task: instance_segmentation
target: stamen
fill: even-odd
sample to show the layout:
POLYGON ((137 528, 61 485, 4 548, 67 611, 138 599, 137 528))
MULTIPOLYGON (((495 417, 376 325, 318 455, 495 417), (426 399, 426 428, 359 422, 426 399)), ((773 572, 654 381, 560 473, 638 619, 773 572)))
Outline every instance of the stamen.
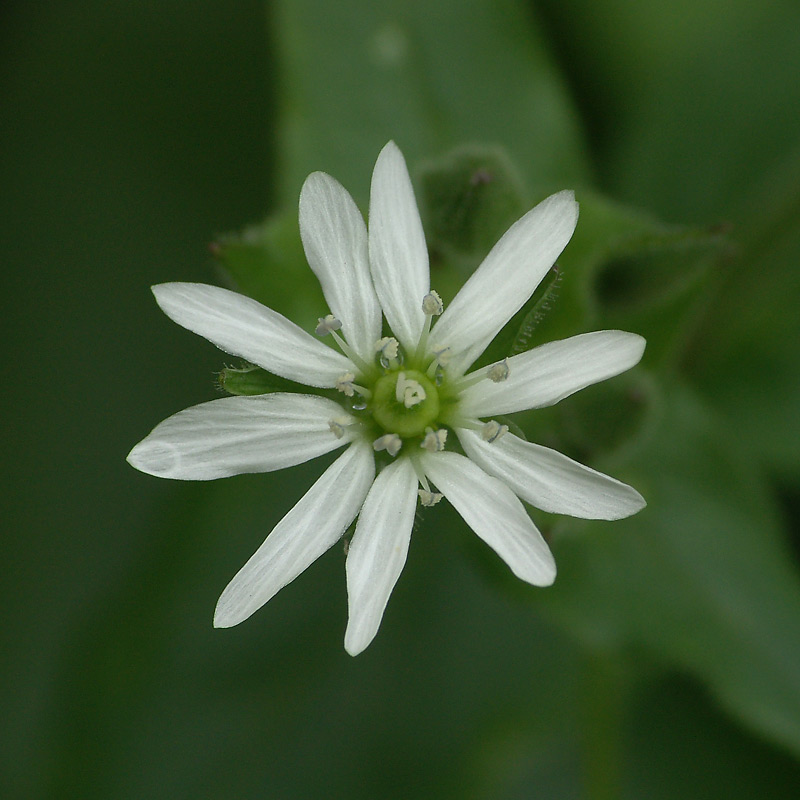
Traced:
POLYGON ((345 355, 360 369, 362 373, 368 373, 370 369, 370 365, 369 365, 355 353, 352 349, 334 329, 330 331, 332 337, 345 355))
POLYGON ((397 434, 389 433, 380 437, 373 442, 373 448, 376 452, 384 450, 388 452, 390 456, 395 457, 402 447, 402 440, 397 434))
POLYGON ((353 372, 348 372, 336 379, 335 389, 343 393, 348 397, 353 397, 356 391, 363 397, 369 399, 372 393, 369 389, 354 383, 355 376, 353 372))
POLYGON ((422 505, 426 507, 432 507, 442 499, 443 495, 437 492, 432 492, 426 476, 417 457, 412 457, 411 462, 416 473, 419 482, 422 488, 418 490, 418 496, 422 505))
POLYGON ((406 379, 404 372, 400 372, 397 379, 395 393, 397 402, 402 402, 406 408, 410 408, 424 401, 427 395, 424 388, 418 381, 411 379, 406 379))
POLYGON ((427 370, 427 374, 430 378, 434 378, 438 369, 445 366, 450 360, 452 356, 452 352, 449 346, 435 348, 431 353, 434 358, 427 370))
POLYGON ((441 315, 443 312, 443 303, 440 297, 436 291, 432 290, 423 298, 422 305, 422 309, 426 316, 432 317, 441 315))
POLYGON ((496 383, 504 381, 508 379, 510 373, 510 369, 508 364, 508 360, 507 358, 500 362, 496 363, 487 371, 486 376, 492 381, 496 383))
POLYGON ((329 421, 329 427, 330 431, 334 434, 337 439, 341 439, 344 435, 344 427, 337 421, 333 419, 329 421))
POLYGON ((460 379, 457 383, 455 389, 460 392, 469 387, 478 383, 482 380, 488 379, 496 383, 507 380, 510 374, 510 369, 507 358, 502 361, 497 363, 486 369, 480 369, 460 379))
POLYGON ((431 453, 444 450, 445 444, 447 438, 448 430, 443 428, 436 430, 428 426, 424 439, 419 446, 431 453))
POLYGON ((418 495, 421 505, 425 507, 430 507, 434 506, 442 499, 443 495, 437 492, 433 492, 423 489, 418 489, 418 495))
POLYGON ((330 430, 338 440, 344 437, 346 427, 350 424, 350 420, 342 418, 334 419, 329 420, 329 426, 330 430))
POLYGON ((452 358, 452 352, 450 346, 446 346, 433 350, 432 353, 439 365, 446 366, 452 358))
POLYGON ((432 290, 422 299, 422 309, 425 315, 425 319, 415 351, 415 359, 420 360, 426 348, 432 320, 432 316, 440 316, 443 312, 443 304, 441 299, 437 292, 432 290))
POLYGON ((371 367, 364 360, 360 358, 336 331, 342 329, 342 322, 333 315, 329 314, 322 318, 318 318, 318 324, 315 329, 316 335, 323 336, 330 334, 345 355, 358 367, 361 372, 368 373, 371 367))
POLYGON ((334 331, 341 329, 343 323, 331 314, 329 314, 323 318, 318 318, 318 324, 315 330, 316 335, 323 336, 334 331))
POLYGON ((382 337, 375 345, 375 350, 390 359, 396 359, 398 354, 399 344, 398 340, 393 337, 382 337))
POLYGON ((355 376, 353 372, 348 372, 336 379, 335 388, 339 391, 344 393, 348 397, 352 397, 354 393, 353 381, 355 380, 355 376))
POLYGON ((481 436, 483 440, 489 443, 495 442, 508 432, 509 429, 507 425, 502 425, 496 421, 492 420, 484 424, 481 430, 481 436))
POLYGON ((382 366, 386 369, 400 363, 399 354, 399 342, 393 337, 382 337, 375 345, 375 350, 379 355, 379 359, 382 366))
POLYGON ((344 415, 329 419, 329 429, 338 440, 348 434, 348 429, 358 426, 359 424, 354 418, 347 415, 344 415))

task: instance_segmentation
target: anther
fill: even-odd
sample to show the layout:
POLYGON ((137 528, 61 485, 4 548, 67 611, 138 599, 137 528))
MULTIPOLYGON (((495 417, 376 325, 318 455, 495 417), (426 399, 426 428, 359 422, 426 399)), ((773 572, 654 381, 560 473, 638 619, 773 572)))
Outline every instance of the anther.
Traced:
POLYGON ((426 428, 425 437, 419 446, 431 453, 443 451, 444 449, 448 431, 445 429, 434 430, 432 427, 426 428))
POLYGON ((371 394, 370 390, 364 387, 354 383, 355 375, 351 372, 345 373, 336 380, 335 387, 337 390, 343 393, 348 397, 353 397, 356 392, 363 397, 370 398, 371 394))
POLYGON ((484 424, 481 429, 481 436, 483 440, 489 443, 495 442, 508 432, 508 425, 502 425, 496 421, 492 420, 484 424))
POLYGON ((355 392, 353 383, 355 379, 355 375, 351 372, 347 372, 341 376, 336 380, 335 388, 339 391, 344 393, 348 397, 353 397, 355 392))
POLYGON ((339 439, 343 438, 345 431, 345 424, 341 421, 332 418, 329 422, 329 426, 331 433, 333 433, 336 438, 339 439))
POLYGON ((442 315, 443 311, 443 303, 440 297, 436 291, 431 290, 423 299, 422 304, 422 309, 425 315, 429 317, 442 315))
POLYGON ((373 448, 376 452, 384 450, 388 452, 390 456, 395 457, 402 447, 402 440, 397 434, 389 433, 380 437, 373 442, 373 448))
POLYGON ((415 351, 414 358, 420 360, 426 349, 433 316, 438 316, 442 314, 443 310, 443 304, 441 299, 437 292, 432 290, 423 297, 421 307, 425 315, 425 319, 420 334, 415 351))
POLYGON ((452 357, 451 347, 447 346, 434 349, 432 353, 437 364, 445 367, 452 357))
POLYGON ((476 384, 485 379, 488 379, 496 383, 507 380, 510 374, 510 369, 507 358, 502 361, 497 363, 486 369, 480 369, 458 380, 456 385, 458 391, 462 391, 467 388, 476 384))
POLYGON ((398 357, 399 342, 393 337, 384 337, 376 342, 375 347, 376 353, 380 353, 382 357, 392 360, 398 357))
POLYGON ((398 366, 403 362, 399 350, 399 342, 393 337, 383 337, 375 343, 375 350, 378 355, 381 366, 385 369, 398 366))
POLYGON ((427 395, 424 388, 418 381, 411 379, 407 379, 404 372, 399 372, 396 384, 395 395, 397 402, 402 402, 406 408, 410 408, 424 401, 427 395))
POLYGON ((323 336, 342 328, 342 322, 331 314, 330 314, 322 318, 318 318, 318 324, 315 330, 316 335, 323 336))
POLYGON ((433 492, 423 489, 419 489, 418 494, 421 505, 425 507, 431 507, 437 504, 442 499, 443 495, 437 492, 433 492))
POLYGON ((504 381, 508 379, 510 373, 510 369, 508 364, 508 360, 507 358, 502 361, 495 364, 487 370, 486 377, 490 380, 496 383, 504 381))

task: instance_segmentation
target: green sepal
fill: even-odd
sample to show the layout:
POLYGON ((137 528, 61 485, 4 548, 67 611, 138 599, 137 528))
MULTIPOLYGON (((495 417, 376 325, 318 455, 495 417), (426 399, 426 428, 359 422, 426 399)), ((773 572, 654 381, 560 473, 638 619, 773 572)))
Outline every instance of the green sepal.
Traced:
POLYGON ((273 374, 255 365, 246 363, 239 367, 225 367, 217 374, 217 381, 220 388, 230 394, 242 396, 256 395, 277 392, 309 393, 309 387, 273 374))

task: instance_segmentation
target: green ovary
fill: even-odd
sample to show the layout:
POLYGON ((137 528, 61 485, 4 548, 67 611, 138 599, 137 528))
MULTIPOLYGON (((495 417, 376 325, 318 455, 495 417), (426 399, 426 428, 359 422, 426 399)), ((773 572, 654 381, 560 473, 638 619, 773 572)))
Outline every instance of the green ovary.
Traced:
POLYGON ((403 438, 423 435, 427 427, 433 427, 440 410, 439 396, 436 386, 425 374, 416 370, 404 370, 383 375, 375 384, 370 406, 374 420, 388 433, 395 433, 403 438), (416 382, 425 394, 424 399, 407 408, 402 399, 398 401, 396 395, 398 378, 402 373, 407 381, 416 382))

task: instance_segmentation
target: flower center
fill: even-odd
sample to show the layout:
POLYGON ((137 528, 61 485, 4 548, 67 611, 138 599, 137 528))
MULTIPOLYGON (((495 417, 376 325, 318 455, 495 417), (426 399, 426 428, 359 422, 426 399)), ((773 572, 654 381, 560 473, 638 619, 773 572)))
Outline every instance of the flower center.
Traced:
POLYGON ((374 386, 370 407, 375 421, 385 430, 403 437, 421 436, 437 418, 440 408, 439 396, 435 385, 424 373, 412 369, 408 369, 389 373, 378 379, 374 386))

